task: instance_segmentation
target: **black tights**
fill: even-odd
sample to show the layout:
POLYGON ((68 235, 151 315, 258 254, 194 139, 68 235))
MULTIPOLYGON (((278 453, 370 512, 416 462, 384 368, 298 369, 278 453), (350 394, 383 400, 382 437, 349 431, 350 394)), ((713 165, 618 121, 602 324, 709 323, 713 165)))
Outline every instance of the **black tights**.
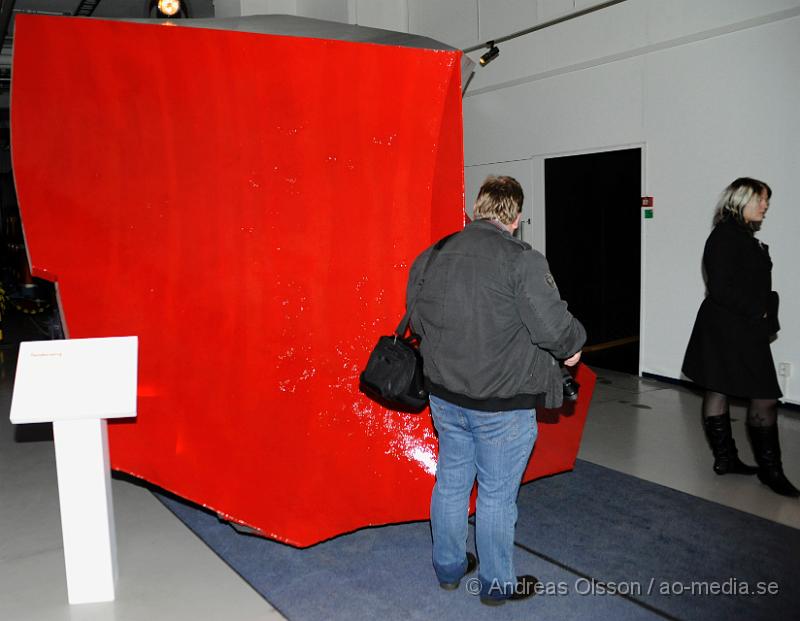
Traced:
MULTIPOLYGON (((777 399, 751 399, 747 411, 747 424, 753 427, 769 427, 776 424, 777 416, 777 399)), ((722 415, 728 412, 729 405, 727 395, 711 391, 706 391, 703 401, 703 417, 705 418, 722 415)))

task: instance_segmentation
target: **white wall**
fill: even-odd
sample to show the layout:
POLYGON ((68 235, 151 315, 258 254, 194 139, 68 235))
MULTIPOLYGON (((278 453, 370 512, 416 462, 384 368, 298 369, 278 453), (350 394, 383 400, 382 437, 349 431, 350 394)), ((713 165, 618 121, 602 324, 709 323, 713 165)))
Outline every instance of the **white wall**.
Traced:
MULTIPOLYGON (((794 371, 784 390, 787 401, 800 403, 800 290, 797 272, 800 261, 800 209, 796 209, 793 182, 800 166, 800 0, 629 0, 610 8, 500 44, 501 55, 487 67, 478 69, 464 100, 466 182, 468 203, 488 172, 506 173, 521 177, 534 227, 525 237, 543 249, 543 162, 548 155, 580 153, 631 146, 643 147, 643 194, 655 196, 655 219, 642 221, 643 266, 641 370, 678 379, 685 347, 704 289, 700 268, 703 243, 709 231, 713 206, 722 188, 739 175, 765 179, 774 190, 772 205, 760 238, 771 246, 774 288, 781 292, 782 330, 772 348, 776 362, 791 362, 794 371)), ((347 15, 338 19, 360 24, 359 16, 368 17, 370 26, 404 30, 431 37, 458 47, 469 47, 598 3, 592 0, 347 0, 347 15)), ((306 16, 333 19, 314 13, 313 1, 294 0, 306 16)))
POLYGON ((234 17, 259 14, 297 14, 297 0, 214 0, 215 12, 215 17, 234 17))
POLYGON ((751 2, 630 0, 618 6, 501 45, 501 56, 476 75, 464 100, 466 179, 482 177, 494 162, 528 159, 532 161, 533 209, 534 223, 544 218, 541 166, 545 155, 583 152, 638 145, 645 147, 644 194, 655 196, 655 219, 643 221, 643 276, 641 370, 678 379, 686 344, 704 289, 700 268, 703 243, 709 231, 713 206, 722 188, 737 176, 748 175, 768 180, 774 191, 772 207, 760 236, 772 248, 774 286, 782 295, 781 315, 783 328, 773 347, 774 360, 791 362, 794 371, 784 390, 786 400, 800 404, 800 324, 800 288, 796 272, 800 261, 800 210, 796 209, 793 183, 800 157, 800 2, 766 0, 751 2))
POLYGON ((215 13, 217 17, 278 14, 285 14, 393 30, 404 32, 408 32, 408 4, 406 0, 215 0, 215 13))

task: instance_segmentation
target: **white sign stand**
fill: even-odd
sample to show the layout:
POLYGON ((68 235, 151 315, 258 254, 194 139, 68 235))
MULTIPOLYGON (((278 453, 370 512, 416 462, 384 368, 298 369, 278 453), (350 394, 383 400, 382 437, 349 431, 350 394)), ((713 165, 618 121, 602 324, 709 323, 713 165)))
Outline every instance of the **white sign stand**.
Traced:
POLYGON ((20 346, 10 417, 11 422, 16 424, 52 422, 53 426, 68 595, 70 604, 114 601, 117 574, 116 541, 113 514, 106 419, 136 417, 137 357, 138 337, 108 338, 23 342, 20 346))

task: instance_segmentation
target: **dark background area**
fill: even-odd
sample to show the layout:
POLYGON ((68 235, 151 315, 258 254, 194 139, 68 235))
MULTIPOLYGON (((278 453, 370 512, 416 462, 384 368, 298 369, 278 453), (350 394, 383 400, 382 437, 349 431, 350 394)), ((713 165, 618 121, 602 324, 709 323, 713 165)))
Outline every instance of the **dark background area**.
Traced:
POLYGON ((546 159, 545 164, 546 247, 548 261, 562 296, 569 304, 570 310, 586 327, 588 338, 582 359, 589 365, 638 374, 640 298, 641 230, 641 152, 639 148, 546 159))

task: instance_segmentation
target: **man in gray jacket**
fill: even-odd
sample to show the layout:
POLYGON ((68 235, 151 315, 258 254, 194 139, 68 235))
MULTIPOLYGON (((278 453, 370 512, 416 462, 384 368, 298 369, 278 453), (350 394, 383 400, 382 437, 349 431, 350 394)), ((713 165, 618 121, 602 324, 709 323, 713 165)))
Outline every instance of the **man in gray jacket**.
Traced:
POLYGON ((524 195, 520 184, 512 177, 489 177, 480 189, 474 208, 474 221, 444 244, 421 283, 421 276, 433 248, 421 253, 410 270, 406 301, 417 300, 411 321, 413 331, 421 337, 421 349, 433 420, 439 439, 439 456, 431 506, 434 569, 442 589, 457 589, 462 577, 475 569, 478 560, 466 551, 470 491, 477 475, 476 545, 480 564, 480 599, 483 604, 496 605, 534 595, 537 581, 535 577, 514 575, 513 546, 519 485, 537 435, 535 407, 560 407, 563 398, 561 362, 569 367, 577 364, 586 336, 583 326, 568 312, 566 303, 562 301, 544 256, 511 235, 519 226, 524 195))

